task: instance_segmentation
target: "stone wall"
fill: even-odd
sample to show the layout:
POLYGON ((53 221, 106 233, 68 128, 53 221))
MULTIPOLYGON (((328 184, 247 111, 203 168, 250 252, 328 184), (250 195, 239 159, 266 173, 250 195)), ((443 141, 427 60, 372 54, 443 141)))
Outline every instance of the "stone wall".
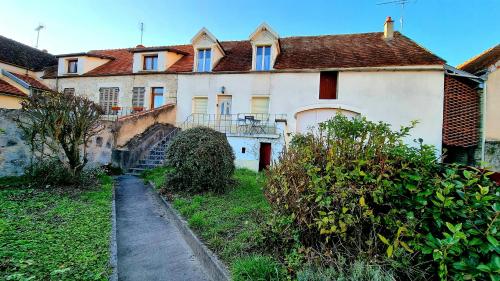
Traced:
POLYGON ((22 135, 21 131, 17 126, 14 120, 19 114, 19 110, 11 109, 0 109, 0 177, 7 176, 14 176, 24 174, 24 168, 29 164, 30 160, 31 152, 22 135))
POLYGON ((488 165, 493 171, 500 172, 500 141, 486 141, 485 146, 485 161, 488 165))

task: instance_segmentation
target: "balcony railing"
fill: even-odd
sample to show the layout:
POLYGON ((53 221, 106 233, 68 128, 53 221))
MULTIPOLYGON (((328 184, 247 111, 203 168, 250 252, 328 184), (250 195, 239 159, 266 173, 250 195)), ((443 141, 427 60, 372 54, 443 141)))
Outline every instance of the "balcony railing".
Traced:
POLYGON ((228 114, 224 115, 212 114, 195 114, 190 115, 181 125, 181 129, 187 129, 200 126, 205 126, 229 135, 238 135, 242 136, 255 135, 270 135, 277 134, 277 121, 282 121, 286 120, 286 114, 273 114, 251 113, 228 114))

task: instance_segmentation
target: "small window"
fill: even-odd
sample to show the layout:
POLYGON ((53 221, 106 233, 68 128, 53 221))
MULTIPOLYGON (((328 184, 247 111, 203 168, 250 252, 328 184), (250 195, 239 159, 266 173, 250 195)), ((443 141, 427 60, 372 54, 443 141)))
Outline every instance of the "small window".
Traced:
POLYGON ((251 113, 260 114, 265 114, 269 113, 269 98, 267 97, 252 97, 251 109, 251 113))
POLYGON ((78 71, 78 60, 76 59, 70 59, 72 60, 68 60, 68 67, 67 72, 70 73, 77 73, 78 71))
POLYGON ((338 72, 334 71, 330 72, 321 72, 320 75, 320 88, 319 99, 337 99, 337 88, 338 72))
POLYGON ((148 56, 144 56, 144 59, 143 70, 158 70, 158 56, 156 55, 146 55, 148 56))
POLYGON ((195 97, 194 99, 193 97, 193 102, 192 113, 199 114, 207 114, 208 112, 208 97, 195 97))
POLYGON ((135 87, 133 88, 132 103, 132 107, 144 107, 144 103, 145 89, 144 87, 135 87))
POLYGON ((211 69, 211 50, 209 49, 200 49, 199 51, 198 49, 197 69, 198 72, 209 72, 211 69))
POLYGON ((99 103, 102 108, 107 115, 116 114, 116 111, 113 111, 112 108, 117 106, 118 104, 118 100, 119 88, 117 87, 107 87, 105 88, 100 88, 99 91, 99 103))
POLYGON ((69 94, 74 95, 75 91, 75 89, 73 88, 64 88, 63 91, 64 94, 69 94))
POLYGON ((270 70, 271 49, 271 46, 258 46, 256 49, 256 70, 259 71, 266 71, 270 70))
POLYGON ((244 154, 246 153, 246 147, 242 147, 241 151, 243 155, 244 154))
POLYGON ((163 95, 164 91, 163 87, 154 87, 153 86, 152 91, 151 108, 155 108, 164 105, 164 99, 163 95))

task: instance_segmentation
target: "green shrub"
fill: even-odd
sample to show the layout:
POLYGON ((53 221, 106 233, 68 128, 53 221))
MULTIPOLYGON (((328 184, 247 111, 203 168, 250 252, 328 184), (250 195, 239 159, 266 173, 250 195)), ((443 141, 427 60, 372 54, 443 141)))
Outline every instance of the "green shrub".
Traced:
POLYGON ((286 270, 276 261, 272 258, 267 256, 254 255, 236 260, 233 265, 231 271, 232 277, 234 281, 273 281, 286 280, 286 270))
POLYGON ((175 191, 196 192, 212 191, 217 192, 223 191, 226 187, 232 183, 232 177, 235 169, 234 162, 234 153, 224 134, 208 128, 202 127, 197 127, 180 132, 171 142, 167 150, 166 157, 167 166, 173 168, 166 173, 166 184, 167 188, 175 191))
POLYGON ((302 270, 297 273, 297 281, 329 281, 333 280, 338 281, 393 281, 395 278, 391 272, 386 272, 380 265, 371 265, 359 260, 351 263, 341 263, 336 265, 336 267, 331 267, 323 269, 319 268, 309 267, 302 270))
POLYGON ((484 279, 498 270, 498 213, 499 189, 480 171, 464 171, 455 166, 443 167, 437 162, 434 149, 428 146, 409 147, 402 142, 413 126, 403 127, 398 131, 392 131, 388 124, 371 122, 363 118, 349 119, 338 114, 333 119, 321 124, 318 132, 296 137, 289 148, 269 171, 266 195, 276 215, 272 223, 273 238, 287 249, 301 247, 306 259, 318 259, 327 264, 334 264, 338 262, 334 253, 341 254, 352 262, 359 259, 368 260, 372 264, 379 264, 394 272, 399 279, 414 279, 425 278, 426 272, 436 272, 443 281, 449 276, 455 281, 467 278, 484 279))

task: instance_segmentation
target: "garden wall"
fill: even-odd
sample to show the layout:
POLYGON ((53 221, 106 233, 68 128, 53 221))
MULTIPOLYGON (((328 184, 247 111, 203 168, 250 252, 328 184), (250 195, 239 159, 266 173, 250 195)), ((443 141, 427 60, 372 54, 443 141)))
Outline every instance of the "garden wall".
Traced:
POLYGON ((7 176, 13 176, 22 174, 25 166, 29 164, 31 154, 29 147, 24 140, 21 131, 17 126, 14 120, 19 114, 19 110, 13 109, 4 109, 0 108, 0 177, 7 176))
POLYGON ((500 141, 486 141, 485 146, 485 162, 489 164, 487 165, 490 166, 492 170, 496 172, 500 172, 500 141))

